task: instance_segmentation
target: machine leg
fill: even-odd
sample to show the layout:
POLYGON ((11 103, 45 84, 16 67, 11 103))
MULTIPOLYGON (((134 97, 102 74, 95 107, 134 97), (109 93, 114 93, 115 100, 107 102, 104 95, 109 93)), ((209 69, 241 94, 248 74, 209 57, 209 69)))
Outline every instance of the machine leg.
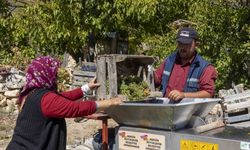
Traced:
POLYGON ((108 150, 108 123, 107 119, 103 119, 102 122, 102 150, 108 150))

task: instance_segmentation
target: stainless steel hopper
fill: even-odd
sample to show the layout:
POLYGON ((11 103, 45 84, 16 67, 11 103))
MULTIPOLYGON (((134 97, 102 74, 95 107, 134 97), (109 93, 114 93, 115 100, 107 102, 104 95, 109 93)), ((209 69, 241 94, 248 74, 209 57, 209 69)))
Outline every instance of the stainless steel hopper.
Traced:
POLYGON ((205 99, 197 98, 187 98, 183 99, 180 103, 173 103, 167 98, 155 98, 153 99, 139 101, 127 102, 120 105, 116 107, 111 108, 107 113, 118 123, 122 125, 135 126, 140 127, 153 128, 169 130, 175 130, 183 128, 187 125, 192 115, 203 117, 208 114, 215 104, 217 104, 221 99, 203 98, 205 99))

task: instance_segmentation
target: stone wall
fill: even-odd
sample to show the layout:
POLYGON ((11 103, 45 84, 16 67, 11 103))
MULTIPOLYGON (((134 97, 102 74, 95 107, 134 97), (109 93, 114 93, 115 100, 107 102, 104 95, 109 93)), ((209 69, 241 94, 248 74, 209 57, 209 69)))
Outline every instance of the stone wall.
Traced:
POLYGON ((15 68, 8 68, 10 69, 6 69, 6 71, 1 73, 0 76, 0 108, 1 112, 7 113, 11 113, 15 111, 18 113, 17 105, 17 100, 19 93, 20 89, 23 85, 25 82, 25 75, 23 71, 18 70, 15 68))
POLYGON ((24 83, 25 81, 24 72, 20 71, 15 68, 1 68, 0 66, 0 149, 6 147, 7 144, 11 138, 11 137, 13 133, 13 129, 15 125, 17 114, 18 116, 18 108, 17 101, 20 89, 24 83))

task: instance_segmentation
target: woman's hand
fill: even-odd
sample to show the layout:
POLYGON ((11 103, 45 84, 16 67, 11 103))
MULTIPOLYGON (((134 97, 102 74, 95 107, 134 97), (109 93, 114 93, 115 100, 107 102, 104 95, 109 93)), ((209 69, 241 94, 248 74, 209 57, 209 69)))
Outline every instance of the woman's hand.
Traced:
POLYGON ((106 100, 102 100, 96 101, 97 105, 97 111, 104 111, 114 106, 117 106, 121 104, 122 102, 123 104, 123 99, 120 97, 116 97, 106 100))
POLYGON ((90 90, 94 90, 96 88, 100 86, 100 84, 98 83, 96 83, 96 76, 95 78, 91 80, 88 84, 88 85, 90 89, 90 90))

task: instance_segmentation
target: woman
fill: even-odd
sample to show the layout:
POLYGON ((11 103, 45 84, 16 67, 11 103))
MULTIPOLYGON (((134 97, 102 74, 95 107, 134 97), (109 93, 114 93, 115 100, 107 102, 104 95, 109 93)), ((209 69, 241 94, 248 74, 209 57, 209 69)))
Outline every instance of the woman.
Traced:
POLYGON ((28 67, 26 75, 26 83, 20 93, 19 99, 21 111, 18 116, 12 139, 6 150, 62 150, 66 149, 66 127, 65 118, 85 116, 90 115, 98 111, 104 111, 110 107, 122 103, 121 99, 117 98, 101 101, 74 101, 83 97, 83 94, 99 86, 99 85, 93 81, 74 90, 68 92, 58 93, 56 92, 57 86, 56 82, 57 78, 57 71, 61 63, 57 60, 49 56, 42 56, 32 61, 32 62, 28 67))

